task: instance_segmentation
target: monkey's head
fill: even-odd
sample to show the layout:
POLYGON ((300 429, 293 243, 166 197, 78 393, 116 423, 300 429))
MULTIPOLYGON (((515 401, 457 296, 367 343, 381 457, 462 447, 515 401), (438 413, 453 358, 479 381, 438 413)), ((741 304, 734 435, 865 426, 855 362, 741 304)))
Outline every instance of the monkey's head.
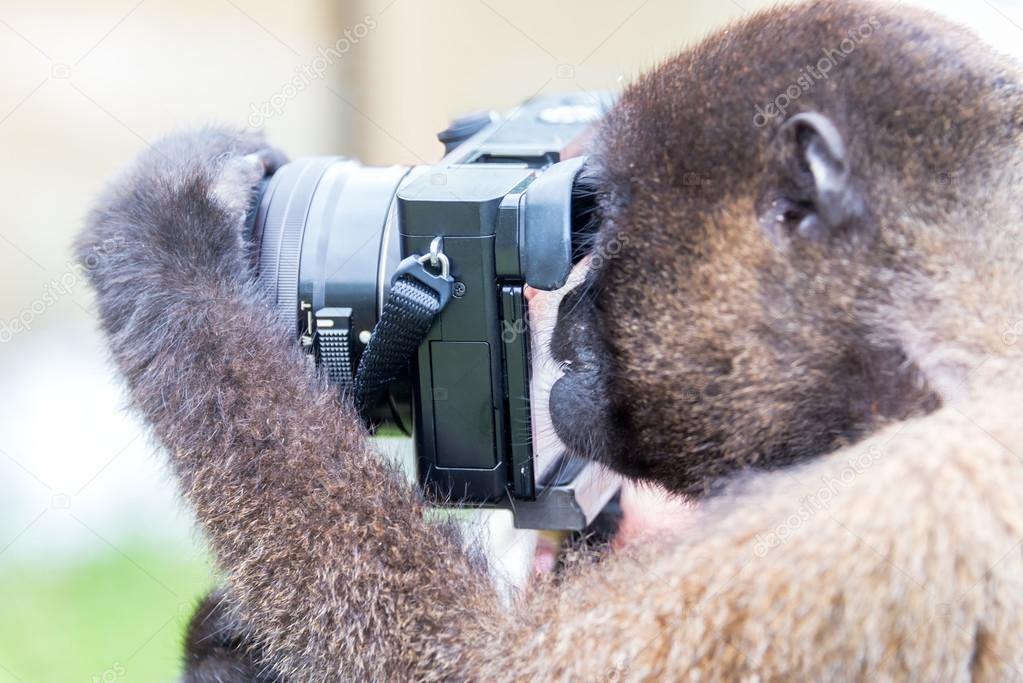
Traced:
POLYGON ((597 458, 630 476, 656 480, 677 492, 704 494, 723 476, 742 468, 782 466, 856 440, 884 423, 935 409, 945 397, 937 373, 938 342, 952 336, 981 344, 1002 320, 956 330, 946 299, 973 281, 977 303, 985 288, 1020 275, 1018 258, 1001 270, 990 263, 991 252, 1023 249, 1016 231, 1000 231, 1000 223, 1018 220, 1022 199, 1011 178, 1020 158, 1021 82, 1014 66, 985 49, 971 34, 924 13, 845 2, 818 2, 761 13, 674 57, 630 86, 603 126, 592 162, 599 223, 588 278, 562 301, 551 350, 566 372, 551 392, 554 427, 571 450, 597 458))

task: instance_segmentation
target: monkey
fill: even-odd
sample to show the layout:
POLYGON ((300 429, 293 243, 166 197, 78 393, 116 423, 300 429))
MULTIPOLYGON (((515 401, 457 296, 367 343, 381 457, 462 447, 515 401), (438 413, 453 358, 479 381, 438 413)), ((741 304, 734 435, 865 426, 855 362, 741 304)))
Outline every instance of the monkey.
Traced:
POLYGON ((1023 184, 1023 71, 967 31, 921 10, 848 0, 777 7, 750 16, 666 60, 627 86, 595 135, 589 157, 598 223, 590 273, 561 303, 550 349, 565 371, 550 393, 553 426, 570 450, 696 502, 695 519, 682 534, 624 550, 503 602, 491 585, 485 559, 461 543, 457 527, 427 514, 429 506, 392 463, 376 456, 353 407, 312 369, 256 283, 243 223, 260 179, 283 158, 259 134, 214 127, 173 135, 148 148, 101 196, 76 247, 82 259, 113 236, 121 247, 92 258, 89 276, 113 359, 133 406, 160 442, 225 576, 225 592, 203 606, 193 626, 186 680, 381 681, 739 681, 1023 681, 1023 427, 1016 416, 1023 388, 1018 319, 1023 319, 1023 184))

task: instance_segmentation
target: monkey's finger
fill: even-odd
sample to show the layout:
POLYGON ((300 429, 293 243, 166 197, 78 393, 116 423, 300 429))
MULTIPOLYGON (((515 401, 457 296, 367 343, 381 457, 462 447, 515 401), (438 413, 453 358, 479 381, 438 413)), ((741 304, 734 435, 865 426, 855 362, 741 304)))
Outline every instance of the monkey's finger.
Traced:
POLYGON ((277 171, 280 167, 288 163, 289 159, 283 151, 275 147, 269 147, 257 152, 246 155, 246 159, 262 164, 265 175, 271 175, 277 171))

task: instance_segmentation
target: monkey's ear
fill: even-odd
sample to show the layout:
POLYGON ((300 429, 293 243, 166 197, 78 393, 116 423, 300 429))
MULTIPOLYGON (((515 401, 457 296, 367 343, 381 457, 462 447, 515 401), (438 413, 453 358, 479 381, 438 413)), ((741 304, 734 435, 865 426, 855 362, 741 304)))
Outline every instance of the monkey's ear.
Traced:
POLYGON ((814 111, 793 116, 781 126, 770 151, 770 163, 759 209, 760 222, 777 243, 784 244, 797 240, 823 241, 833 236, 844 234, 862 218, 864 204, 851 179, 850 159, 842 136, 830 118, 814 111))

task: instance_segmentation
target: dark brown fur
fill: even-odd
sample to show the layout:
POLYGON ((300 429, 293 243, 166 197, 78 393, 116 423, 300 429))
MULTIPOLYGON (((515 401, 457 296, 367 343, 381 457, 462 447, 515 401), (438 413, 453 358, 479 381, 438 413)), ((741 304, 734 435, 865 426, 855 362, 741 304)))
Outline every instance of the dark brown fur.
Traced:
POLYGON ((669 61, 629 88, 601 133, 597 154, 603 221, 595 251, 602 261, 585 286, 564 303, 554 350, 572 366, 554 396, 565 406, 593 406, 582 418, 554 415, 569 442, 630 472, 690 493, 718 490, 686 537, 580 568, 563 581, 502 605, 480 560, 464 552, 454 528, 426 521, 424 501, 370 448, 354 414, 307 366, 291 335, 271 314, 253 281, 240 224, 265 163, 245 156, 266 148, 259 137, 212 130, 168 138, 147 152, 103 197, 78 245, 96 290, 104 329, 135 406, 170 453, 174 470, 228 578, 230 611, 202 611, 237 634, 190 664, 189 680, 203 682, 202 662, 225 655, 224 680, 234 667, 280 672, 290 681, 391 680, 854 680, 1001 681, 1023 678, 1023 462, 1023 430, 1016 415, 1023 391, 1018 344, 1006 343, 1003 329, 1023 317, 1023 255, 1021 235, 1021 76, 969 35, 924 14, 837 1, 761 13, 669 61), (754 106, 774 99, 809 59, 873 17, 883 26, 788 112, 818 110, 832 119, 849 147, 854 199, 827 233, 796 234, 758 219, 789 187, 782 183, 792 151, 779 121, 753 126, 754 106), (776 471, 739 473, 755 464, 776 471))
POLYGON ((232 612, 226 594, 221 591, 215 591, 204 599, 191 619, 185 639, 185 665, 188 683, 280 683, 284 680, 265 664, 265 656, 250 633, 239 625, 238 616, 232 612))

